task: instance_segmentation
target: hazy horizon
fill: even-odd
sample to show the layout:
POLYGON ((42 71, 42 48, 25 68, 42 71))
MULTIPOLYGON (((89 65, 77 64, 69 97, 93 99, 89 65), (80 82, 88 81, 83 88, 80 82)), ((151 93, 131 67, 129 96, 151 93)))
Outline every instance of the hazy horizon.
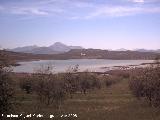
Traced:
MULTIPOLYGON (((140 49, 151 50, 159 50, 159 48, 157 49, 153 49, 139 48, 135 48, 131 49, 121 48, 122 47, 114 49, 109 48, 111 49, 107 48, 93 48, 89 47, 91 48, 86 48, 82 46, 79 47, 83 47, 85 49, 96 49, 109 50, 121 50, 119 49, 126 50, 136 50, 140 49)), ((53 44, 45 46, 40 46, 35 44, 33 45, 29 45, 25 46, 27 45, 22 46, 18 46, 9 48, 4 48, 0 46, 0 49, 11 49, 23 47, 31 46, 44 47, 48 47, 54 44, 53 42, 53 44)), ((80 46, 78 45, 69 45, 61 42, 61 43, 66 45, 69 46, 80 46)), ((56 43, 56 42, 55 41, 55 43, 56 43)))
POLYGON ((48 46, 53 44, 58 41, 67 45, 77 46, 81 46, 85 48, 106 49, 112 49, 112 50, 124 48, 129 50, 138 49, 160 49, 160 1, 158 0, 95 0, 24 0, 20 1, 16 0, 0 0, 0 48, 12 48, 35 45, 40 46, 48 46))

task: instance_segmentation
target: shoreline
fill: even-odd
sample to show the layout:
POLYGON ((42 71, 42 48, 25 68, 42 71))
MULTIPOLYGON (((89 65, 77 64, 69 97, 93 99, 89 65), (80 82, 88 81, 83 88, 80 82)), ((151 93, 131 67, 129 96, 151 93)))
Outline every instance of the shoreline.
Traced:
POLYGON ((50 60, 63 60, 61 61, 66 60, 153 60, 153 61, 156 59, 112 59, 98 58, 73 58, 59 59, 45 59, 37 58, 39 59, 34 58, 36 59, 31 59, 19 60, 15 60, 16 63, 21 62, 27 62, 34 61, 38 61, 45 60, 43 61, 47 60, 45 61, 50 60))
POLYGON ((106 67, 101 68, 104 69, 111 69, 108 71, 113 70, 129 70, 139 68, 143 68, 148 67, 153 65, 157 65, 160 63, 156 63, 152 62, 154 63, 142 63, 138 65, 132 65, 120 66, 106 67))
MULTIPOLYGON (((148 67, 152 65, 156 65, 160 63, 156 63, 152 62, 154 63, 143 63, 136 65, 129 65, 117 66, 101 67, 97 68, 97 70, 88 70, 90 69, 83 70, 79 70, 78 73, 82 73, 86 71, 86 70, 91 73, 103 74, 110 71, 121 70, 119 71, 130 70, 138 68, 143 68, 148 67)), ((13 70, 13 73, 20 74, 32 74, 37 72, 14 72, 13 70)), ((59 74, 63 73, 67 73, 65 71, 59 72, 53 71, 54 74, 58 74, 61 73, 59 74)))

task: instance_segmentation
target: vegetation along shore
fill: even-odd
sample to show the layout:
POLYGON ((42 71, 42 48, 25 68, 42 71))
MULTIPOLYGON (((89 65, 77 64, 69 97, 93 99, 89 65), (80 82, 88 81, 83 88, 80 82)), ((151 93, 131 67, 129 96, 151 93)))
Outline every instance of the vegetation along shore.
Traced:
MULTIPOLYGON (((5 118, 7 114, 23 114, 23 117, 19 117, 24 120, 24 116, 28 114, 43 114, 44 119, 51 119, 47 116, 54 113, 55 119, 62 119, 61 115, 71 114, 72 113, 77 115, 76 119, 72 116, 64 119, 95 120, 99 119, 104 120, 106 119, 111 120, 121 119, 122 120, 152 120, 150 119, 159 120, 160 118, 160 108, 159 110, 160 102, 160 92, 159 88, 160 82, 160 68, 158 59, 155 61, 157 65, 144 68, 138 68, 127 70, 112 70, 105 73, 92 73, 85 71, 80 73, 76 70, 78 70, 78 66, 72 67, 66 71, 66 73, 53 74, 51 71, 53 67, 47 66, 40 69, 36 73, 32 74, 18 73, 13 73, 9 68, 12 62, 11 63, 8 55, 1 53, 0 66, 0 99, 0 110, 1 114, 0 119, 5 120, 9 118, 5 118)), ((33 116, 28 119, 39 119, 33 116)))

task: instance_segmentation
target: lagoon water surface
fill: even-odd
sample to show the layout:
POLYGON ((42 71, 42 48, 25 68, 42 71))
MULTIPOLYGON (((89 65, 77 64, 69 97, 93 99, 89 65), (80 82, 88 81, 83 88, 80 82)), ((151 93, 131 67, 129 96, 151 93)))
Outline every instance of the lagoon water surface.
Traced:
POLYGON ((53 67, 53 72, 57 73, 58 72, 64 72, 70 67, 72 67, 76 65, 79 65, 79 71, 83 71, 87 70, 93 72, 104 72, 105 70, 101 68, 107 67, 112 68, 110 67, 119 66, 136 65, 140 65, 142 63, 149 63, 154 61, 152 60, 117 60, 99 59, 71 59, 69 60, 45 60, 33 61, 23 62, 19 62, 20 66, 13 67, 13 71, 16 72, 24 72, 31 73, 35 72, 43 66, 48 65, 52 65, 53 67))

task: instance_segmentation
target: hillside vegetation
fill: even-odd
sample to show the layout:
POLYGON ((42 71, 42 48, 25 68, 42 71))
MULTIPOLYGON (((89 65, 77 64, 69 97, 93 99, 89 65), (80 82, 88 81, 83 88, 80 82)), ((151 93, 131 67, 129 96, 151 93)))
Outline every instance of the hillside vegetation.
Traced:
POLYGON ((78 66, 71 67, 64 73, 54 74, 51 72, 53 68, 51 66, 47 66, 40 68, 37 72, 33 74, 19 73, 13 73, 9 67, 12 63, 8 56, 1 52, 0 53, 0 120, 6 120, 11 119, 5 116, 13 114, 19 115, 19 118, 11 118, 14 120, 20 119, 23 120, 27 116, 32 116, 26 119, 32 120, 36 120, 42 119, 49 120, 50 115, 54 115, 53 119, 60 120, 64 119, 71 120, 75 119, 80 120, 147 120, 160 120, 160 88, 159 90, 160 82, 160 72, 159 59, 157 59, 154 65, 148 68, 141 68, 129 70, 118 70, 110 71, 106 73, 91 73, 87 71, 81 72, 82 73, 77 72, 78 66), (43 118, 36 118, 39 114, 43 115, 43 118))
POLYGON ((1 51, 4 52, 6 54, 8 54, 12 60, 18 60, 22 61, 27 60, 52 60, 56 59, 57 60, 74 59, 105 59, 122 60, 134 60, 139 59, 152 60, 156 58, 156 57, 160 55, 159 53, 146 52, 128 51, 111 51, 96 49, 83 49, 79 50, 71 50, 68 52, 60 54, 49 54, 51 55, 43 54, 37 54, 25 53, 21 53, 6 51, 1 51))

